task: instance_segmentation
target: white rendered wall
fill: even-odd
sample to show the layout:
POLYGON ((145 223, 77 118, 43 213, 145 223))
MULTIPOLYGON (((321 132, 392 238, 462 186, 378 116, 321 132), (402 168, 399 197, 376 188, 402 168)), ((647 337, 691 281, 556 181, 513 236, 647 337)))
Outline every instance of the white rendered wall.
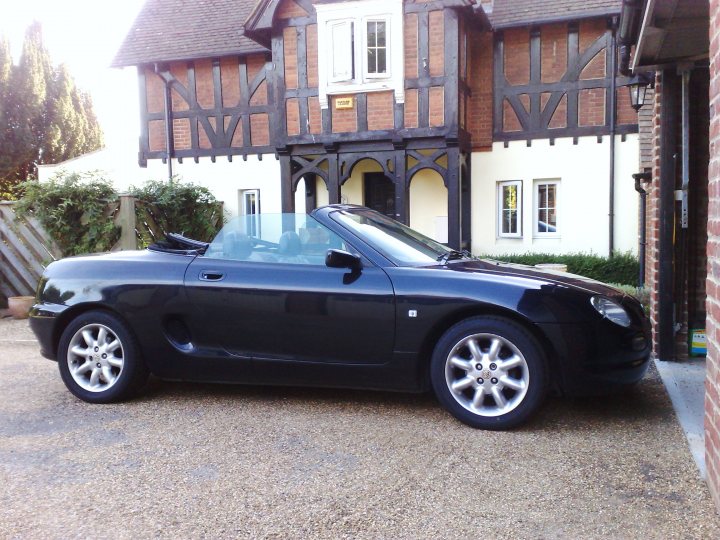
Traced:
MULTIPOLYGON (((280 165, 273 155, 265 155, 261 161, 256 155, 249 155, 246 162, 239 156, 235 156, 230 163, 226 157, 218 157, 214 163, 208 158, 200 158, 198 164, 191 159, 184 159, 181 165, 175 158, 172 163, 173 174, 180 176, 183 180, 207 187, 217 199, 223 201, 226 214, 229 218, 238 215, 240 190, 258 189, 260 193, 260 212, 265 213, 281 213, 280 182, 280 165)), ((137 163, 137 152, 130 152, 126 147, 118 149, 105 148, 56 165, 44 165, 39 167, 39 181, 45 181, 62 170, 69 172, 85 172, 98 171, 114 184, 115 189, 121 192, 125 191, 132 185, 141 186, 148 180, 167 180, 168 168, 161 160, 149 160, 147 168, 141 168, 137 163)), ((296 199, 297 211, 304 211, 304 188, 299 186, 296 199)))
MULTIPOLYGON (((529 148, 524 141, 510 142, 507 149, 503 143, 494 143, 492 152, 476 152, 472 154, 472 252, 478 254, 503 254, 533 252, 558 253, 571 253, 580 252, 607 255, 609 244, 609 137, 603 137, 603 143, 598 143, 596 137, 580 137, 576 146, 570 138, 556 139, 553 147, 548 140, 535 140, 529 148), (534 179, 559 179, 558 208, 558 235, 554 238, 538 238, 533 235, 534 179), (502 238, 498 236, 498 209, 497 182, 522 179, 523 207, 522 238, 502 238)), ((637 253, 638 233, 638 197, 631 175, 639 170, 639 144, 637 135, 628 135, 624 143, 617 135, 615 149, 615 228, 614 243, 616 251, 637 253)))

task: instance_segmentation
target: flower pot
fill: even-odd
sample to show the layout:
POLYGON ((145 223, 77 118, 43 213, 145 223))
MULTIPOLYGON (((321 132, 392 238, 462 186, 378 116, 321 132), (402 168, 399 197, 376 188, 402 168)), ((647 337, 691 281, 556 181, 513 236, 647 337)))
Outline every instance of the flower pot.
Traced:
POLYGON ((8 297, 8 310, 11 316, 16 319, 23 319, 28 318, 30 309, 34 302, 34 296, 17 296, 17 297, 8 297))

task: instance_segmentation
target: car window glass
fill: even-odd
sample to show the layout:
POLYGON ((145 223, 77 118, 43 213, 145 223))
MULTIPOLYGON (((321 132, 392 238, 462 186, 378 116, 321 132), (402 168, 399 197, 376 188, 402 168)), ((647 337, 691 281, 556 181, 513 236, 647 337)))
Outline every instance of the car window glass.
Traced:
POLYGON ((435 263, 444 255, 452 251, 445 246, 400 223, 372 210, 366 209, 354 209, 356 210, 334 212, 331 217, 341 223, 398 265, 422 265, 435 263))
POLYGON ((325 259, 328 249, 337 249, 353 251, 339 236, 307 214, 257 214, 235 217, 227 223, 211 243, 204 256, 210 258, 285 264, 325 265, 325 259))

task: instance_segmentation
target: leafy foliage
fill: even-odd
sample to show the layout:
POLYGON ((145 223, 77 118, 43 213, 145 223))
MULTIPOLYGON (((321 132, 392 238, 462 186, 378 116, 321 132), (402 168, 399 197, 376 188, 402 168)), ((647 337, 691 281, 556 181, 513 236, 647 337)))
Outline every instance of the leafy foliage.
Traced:
POLYGON ((138 223, 147 223, 148 227, 138 227, 141 243, 147 245, 155 240, 147 230, 158 229, 156 233, 164 235, 170 232, 179 233, 198 240, 209 241, 215 236, 223 224, 222 208, 220 204, 207 188, 173 177, 172 181, 150 181, 141 188, 132 187, 130 191, 136 199, 136 214, 138 223))
POLYGON ((35 180, 27 181, 19 185, 23 195, 14 209, 19 216, 28 215, 35 217, 60 248, 64 256, 95 252, 109 251, 119 238, 120 230, 114 224, 112 212, 116 205, 112 205, 117 199, 117 194, 112 187, 111 183, 95 173, 59 173, 46 182, 40 183, 35 180))
POLYGON ((497 256, 491 255, 481 255, 480 258, 490 258, 507 262, 531 265, 546 263, 554 263, 567 264, 568 272, 584 276, 607 283, 618 283, 632 286, 637 283, 639 271, 639 263, 637 258, 629 253, 617 253, 611 258, 590 254, 581 253, 560 255, 537 253, 524 253, 526 254, 497 256))
POLYGON ((13 187, 19 182, 36 177, 38 164, 56 163, 99 148, 103 145, 102 133, 94 113, 91 98, 76 87, 72 77, 65 66, 54 67, 49 54, 43 43, 41 25, 35 21, 27 29, 19 64, 13 65, 7 40, 0 38, 0 196, 13 196, 13 187))

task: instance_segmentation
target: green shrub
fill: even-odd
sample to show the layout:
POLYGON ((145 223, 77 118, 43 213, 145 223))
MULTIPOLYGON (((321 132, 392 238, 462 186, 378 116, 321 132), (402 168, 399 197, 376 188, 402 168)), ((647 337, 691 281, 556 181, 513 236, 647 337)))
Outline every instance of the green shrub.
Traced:
POLYGON ((110 183, 98 173, 67 173, 63 171, 52 177, 49 181, 41 183, 36 180, 27 181, 18 185, 22 196, 14 207, 18 216, 31 216, 35 217, 61 250, 64 256, 95 252, 109 251, 119 238, 120 230, 114 223, 110 203, 117 201, 117 194, 110 183))
POLYGON ((171 232, 179 233, 192 238, 203 241, 210 241, 223 225, 222 206, 207 188, 184 181, 174 176, 171 181, 150 181, 140 188, 134 186, 130 188, 130 192, 137 199, 136 206, 137 228, 141 243, 147 245, 171 232))
POLYGON ((481 255, 480 258, 489 258, 507 262, 531 265, 532 266, 543 263, 553 263, 566 264, 569 272, 607 283, 619 283, 634 286, 637 282, 639 271, 639 263, 637 258, 629 253, 617 253, 611 258, 590 254, 581 253, 560 255, 537 253, 526 253, 515 255, 481 255))

